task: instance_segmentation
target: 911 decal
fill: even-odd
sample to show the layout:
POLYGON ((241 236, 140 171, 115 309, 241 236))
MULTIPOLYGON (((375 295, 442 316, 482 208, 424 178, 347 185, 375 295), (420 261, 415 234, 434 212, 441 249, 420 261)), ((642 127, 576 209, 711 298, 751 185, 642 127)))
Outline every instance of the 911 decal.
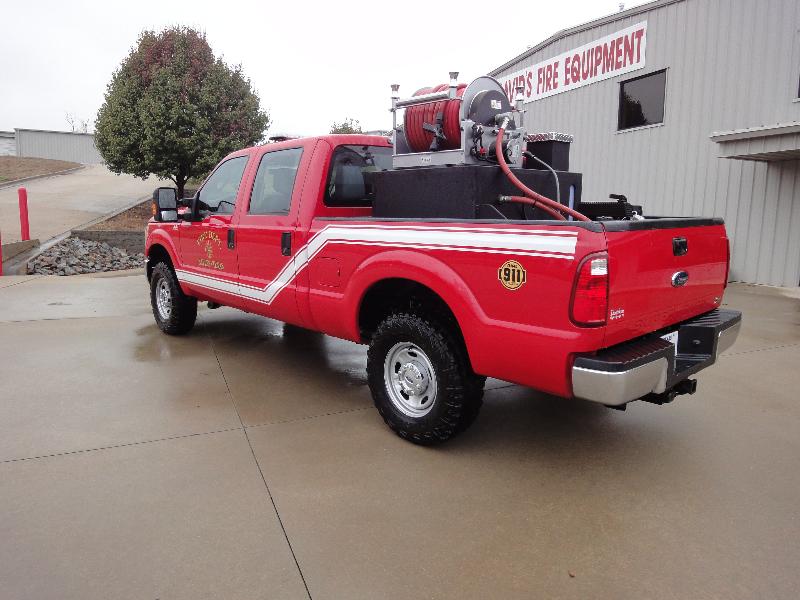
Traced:
POLYGON ((498 270, 498 279, 504 287, 510 290, 518 290, 526 281, 526 271, 520 263, 514 260, 508 260, 502 264, 498 270))

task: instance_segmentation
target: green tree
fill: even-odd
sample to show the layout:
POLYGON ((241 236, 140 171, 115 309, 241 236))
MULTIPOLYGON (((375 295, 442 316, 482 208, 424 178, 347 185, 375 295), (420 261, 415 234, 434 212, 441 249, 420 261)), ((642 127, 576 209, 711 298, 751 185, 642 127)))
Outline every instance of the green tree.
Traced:
POLYGON ((363 132, 359 121, 349 118, 339 123, 334 122, 331 127, 330 134, 358 134, 363 132))
POLYGON ((172 27, 159 32, 143 31, 135 46, 113 75, 95 123, 95 142, 109 169, 116 173, 127 173, 144 179, 151 174, 171 179, 178 189, 179 197, 183 197, 185 183, 189 178, 202 176, 209 171, 229 152, 261 141, 270 122, 268 114, 260 109, 259 99, 239 65, 231 67, 215 56, 203 33, 187 27, 172 27))

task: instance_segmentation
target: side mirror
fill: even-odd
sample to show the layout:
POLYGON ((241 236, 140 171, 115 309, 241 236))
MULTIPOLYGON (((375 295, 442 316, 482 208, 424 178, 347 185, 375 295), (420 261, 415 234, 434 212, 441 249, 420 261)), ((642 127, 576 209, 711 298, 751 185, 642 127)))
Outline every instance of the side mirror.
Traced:
POLYGON ((200 214, 199 194, 195 194, 195 196, 190 199, 189 209, 189 213, 192 220, 202 220, 200 214))
POLYGON ((153 191, 153 216, 155 221, 160 222, 172 222, 178 220, 177 203, 177 189, 168 187, 160 187, 153 191))

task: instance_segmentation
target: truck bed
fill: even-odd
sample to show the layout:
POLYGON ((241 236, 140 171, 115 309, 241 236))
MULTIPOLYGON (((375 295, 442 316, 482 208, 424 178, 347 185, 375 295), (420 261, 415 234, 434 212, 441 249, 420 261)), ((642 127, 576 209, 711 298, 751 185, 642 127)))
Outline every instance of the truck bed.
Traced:
MULTIPOLYGON (((445 299, 459 318, 470 354, 478 371, 561 395, 570 395, 560 371, 573 353, 595 352, 718 308, 725 284, 727 257, 727 242, 721 220, 700 218, 653 218, 640 221, 579 221, 422 218, 410 219, 367 217, 316 217, 312 223, 311 238, 327 226, 377 229, 358 253, 332 243, 316 256, 341 261, 341 280, 348 281, 365 264, 386 259, 383 276, 412 277, 436 289, 452 289, 454 295, 445 299), (573 284, 579 264, 588 254, 608 252, 609 289, 608 322, 601 327, 580 327, 571 322, 569 314, 573 284), (531 255, 521 249, 516 238, 525 233, 546 236, 571 236, 573 250, 564 255, 531 255), (527 270, 527 283, 510 292, 498 284, 498 268, 508 260, 516 260, 527 270), (462 232, 469 248, 455 248, 444 240, 442 230, 462 232), (412 266, 442 271, 447 283, 429 282, 412 266), (672 238, 687 238, 689 253, 673 257, 672 238), (479 239, 484 235, 502 236, 503 232, 510 234, 508 245, 496 241, 491 249, 479 239), (670 284, 673 273, 688 270, 690 280, 679 289, 670 284), (508 349, 538 358, 533 364, 510 359, 508 349), (393 241, 401 231, 414 230, 414 243, 393 241)), ((337 300, 340 291, 328 285, 316 290, 314 282, 326 276, 319 270, 331 260, 311 260, 310 311, 318 319, 317 326, 330 334, 356 339, 341 318, 342 306, 337 300)))
MULTIPOLYGON (((602 347, 608 347, 718 308, 727 282, 728 244, 723 219, 700 217, 646 217, 642 220, 597 221, 585 222, 578 221, 458 218, 439 218, 422 217, 413 219, 413 223, 430 224, 503 226, 535 229, 539 227, 576 229, 603 234, 609 255, 609 318, 602 347), (672 275, 685 270, 690 278, 681 286, 672 286, 672 275), (686 254, 674 256, 673 239, 686 240, 686 254)), ((410 223, 410 218, 372 217, 329 218, 320 220, 378 223, 410 223)), ((575 271, 573 264, 568 277, 575 271)))

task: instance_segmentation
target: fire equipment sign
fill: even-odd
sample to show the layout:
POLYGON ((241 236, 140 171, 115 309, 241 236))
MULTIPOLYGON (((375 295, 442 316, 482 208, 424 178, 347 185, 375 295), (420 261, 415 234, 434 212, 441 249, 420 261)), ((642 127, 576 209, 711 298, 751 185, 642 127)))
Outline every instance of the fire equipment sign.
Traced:
POLYGON ((571 90, 645 67, 647 21, 636 24, 532 66, 524 68, 499 80, 510 100, 515 101, 516 87, 523 87, 524 102, 530 102, 571 90))

